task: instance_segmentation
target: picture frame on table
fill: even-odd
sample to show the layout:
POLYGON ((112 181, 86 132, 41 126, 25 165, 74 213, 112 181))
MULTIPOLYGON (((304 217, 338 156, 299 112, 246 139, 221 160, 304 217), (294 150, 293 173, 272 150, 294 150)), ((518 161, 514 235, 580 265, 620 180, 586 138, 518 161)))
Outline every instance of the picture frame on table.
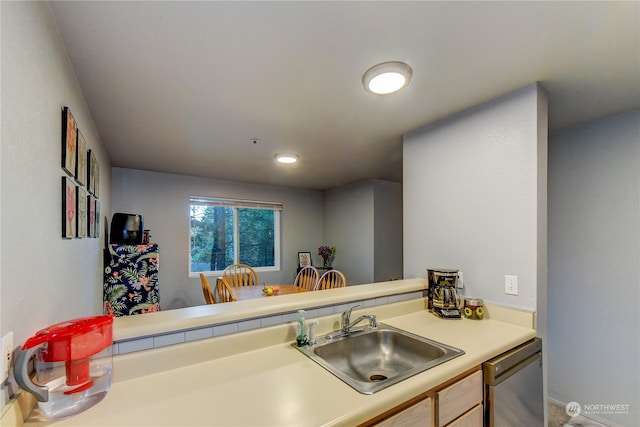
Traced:
POLYGON ((298 268, 303 268, 307 266, 312 266, 312 259, 311 252, 298 252, 298 268))
POLYGON ((62 168, 68 175, 75 178, 78 152, 77 147, 77 124, 70 109, 65 106, 62 110, 62 168))
POLYGON ((83 185, 87 184, 87 171, 86 140, 79 128, 77 131, 77 156, 76 171, 75 176, 76 180, 79 185, 83 185))
POLYGON ((74 182, 70 177, 62 176, 62 186, 61 190, 62 196, 62 238, 69 239, 76 237, 77 225, 77 200, 76 196, 77 192, 77 187, 74 182))
POLYGON ((87 224, 87 205, 86 200, 87 194, 85 189, 81 187, 77 187, 77 195, 76 199, 77 213, 77 217, 76 238, 82 238, 87 237, 87 233, 88 229, 87 224))

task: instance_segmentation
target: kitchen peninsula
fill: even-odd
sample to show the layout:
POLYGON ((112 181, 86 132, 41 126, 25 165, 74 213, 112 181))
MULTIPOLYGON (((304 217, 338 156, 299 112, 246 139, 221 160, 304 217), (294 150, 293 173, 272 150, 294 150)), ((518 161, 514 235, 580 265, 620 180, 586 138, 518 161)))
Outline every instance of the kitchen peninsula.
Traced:
MULTIPOLYGON (((421 296, 426 281, 415 279, 354 287, 353 294, 333 292, 322 304, 333 304, 334 313, 325 315, 315 308, 319 322, 318 334, 338 329, 342 307, 363 303, 353 314, 375 314, 381 322, 464 350, 465 354, 371 395, 360 394, 292 347, 296 331, 295 321, 285 321, 280 324, 114 356, 114 382, 105 399, 93 408, 71 418, 57 422, 43 420, 36 409, 26 421, 25 426, 237 425, 244 426, 318 426, 365 424, 452 379, 475 369, 483 362, 534 337, 533 313, 487 305, 488 320, 476 321, 464 319, 453 321, 436 318, 425 309, 425 300, 421 296), (419 297, 395 302, 395 295, 415 295, 419 297), (371 305, 377 299, 381 304, 371 305)), ((116 342, 183 329, 187 331, 211 323, 247 321, 249 307, 238 307, 238 312, 224 311, 202 315, 203 308, 189 308, 189 313, 173 314, 184 318, 170 328, 168 321, 145 331, 143 326, 120 325, 114 330, 116 342)), ((308 295, 302 294, 269 299, 275 302, 262 308, 258 316, 291 311, 295 306, 314 307, 319 301, 307 300, 308 295)))

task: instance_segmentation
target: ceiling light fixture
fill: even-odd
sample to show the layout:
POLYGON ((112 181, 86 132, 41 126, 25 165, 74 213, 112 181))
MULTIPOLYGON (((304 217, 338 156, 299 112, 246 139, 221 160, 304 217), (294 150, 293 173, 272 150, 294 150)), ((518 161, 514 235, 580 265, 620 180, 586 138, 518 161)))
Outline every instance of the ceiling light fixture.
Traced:
POLYGON ((294 154, 288 154, 285 153, 281 154, 276 154, 275 156, 275 160, 280 163, 288 164, 292 164, 297 162, 299 160, 299 156, 294 154))
POLYGON ((412 68, 404 62, 391 61, 375 65, 366 71, 363 76, 363 84, 366 89, 372 93, 382 95, 396 92, 409 84, 412 76, 412 68))

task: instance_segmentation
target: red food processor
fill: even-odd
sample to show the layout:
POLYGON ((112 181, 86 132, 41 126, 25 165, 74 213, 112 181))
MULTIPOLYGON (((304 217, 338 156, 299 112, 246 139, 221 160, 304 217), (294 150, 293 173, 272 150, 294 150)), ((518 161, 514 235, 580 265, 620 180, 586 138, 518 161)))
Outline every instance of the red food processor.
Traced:
POLYGON ((106 395, 111 384, 112 360, 112 332, 113 316, 96 316, 70 320, 50 326, 39 331, 25 342, 21 349, 17 351, 14 368, 14 377, 21 388, 35 396, 39 407, 45 417, 52 420, 66 418, 86 410, 101 401, 106 395), (29 362, 34 354, 35 382, 29 377, 29 362))

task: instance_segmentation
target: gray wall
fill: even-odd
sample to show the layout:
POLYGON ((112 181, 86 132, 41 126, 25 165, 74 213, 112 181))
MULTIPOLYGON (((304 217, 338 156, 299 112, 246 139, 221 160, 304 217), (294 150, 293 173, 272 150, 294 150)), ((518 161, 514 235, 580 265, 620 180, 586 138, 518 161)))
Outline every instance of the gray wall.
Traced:
POLYGON ((403 212, 402 183, 379 180, 374 180, 374 275, 373 282, 386 281, 402 277, 403 259, 403 212))
POLYGON ((326 191, 324 197, 324 243, 338 247, 334 266, 344 272, 350 285, 385 281, 402 276, 402 184, 383 180, 370 180, 343 186, 326 191))
POLYGON ((100 166, 100 201, 103 214, 110 211, 111 167, 69 61, 65 48, 60 40, 47 3, 43 2, 1 2, 1 74, 2 78, 1 167, 1 221, 0 334, 14 331, 14 344, 21 344, 36 331, 48 325, 72 318, 102 313, 102 257, 103 237, 67 240, 61 239, 61 177, 64 173, 61 167, 61 107, 69 106, 90 148, 96 153, 100 166))
POLYGON ((279 202, 283 203, 281 222, 282 239, 281 246, 281 271, 259 273, 259 281, 267 283, 291 283, 295 278, 298 251, 310 251, 314 253, 322 242, 323 226, 322 220, 323 208, 323 197, 322 192, 266 185, 261 185, 119 168, 113 168, 112 196, 113 200, 113 212, 135 213, 143 215, 145 228, 151 230, 152 241, 159 244, 160 254, 160 272, 159 277, 160 295, 163 309, 172 309, 204 304, 199 276, 189 277, 189 196, 204 196, 279 202))
MULTIPOLYGON (((548 103, 547 95, 538 84, 533 84, 406 135, 403 143, 404 233, 404 278, 425 277, 426 267, 458 268, 465 273, 463 295, 480 297, 491 302, 536 311, 537 333, 544 340, 543 355, 547 359, 546 330, 547 298, 547 141, 548 103), (505 274, 518 276, 519 295, 508 295, 504 292, 505 274)), ((543 364, 543 377, 546 397, 547 365, 543 364)))
POLYGON ((425 269, 429 267, 448 267, 461 269, 465 276, 465 294, 479 296, 489 301, 536 311, 538 281, 546 288, 546 276, 538 274, 541 267, 546 271, 546 252, 538 253, 545 249, 546 213, 538 208, 539 198, 546 199, 546 174, 541 175, 540 167, 546 173, 546 134, 539 135, 540 121, 546 122, 545 108, 539 109, 539 103, 546 104, 546 98, 536 84, 524 88, 450 118, 410 133, 404 138, 404 278, 425 277, 425 269), (504 275, 519 276, 519 296, 504 294, 504 275))
POLYGON ((640 426, 640 318, 638 314, 640 297, 640 110, 551 134, 549 153, 549 273, 548 300, 549 396, 564 403, 574 401, 582 404, 629 404, 629 414, 596 414, 596 418, 602 418, 626 426, 640 426))
POLYGON ((334 266, 344 272, 350 285, 366 283, 372 283, 374 279, 374 198, 373 181, 366 181, 343 186, 326 191, 324 195, 324 227, 323 244, 336 246, 337 250, 334 266))

